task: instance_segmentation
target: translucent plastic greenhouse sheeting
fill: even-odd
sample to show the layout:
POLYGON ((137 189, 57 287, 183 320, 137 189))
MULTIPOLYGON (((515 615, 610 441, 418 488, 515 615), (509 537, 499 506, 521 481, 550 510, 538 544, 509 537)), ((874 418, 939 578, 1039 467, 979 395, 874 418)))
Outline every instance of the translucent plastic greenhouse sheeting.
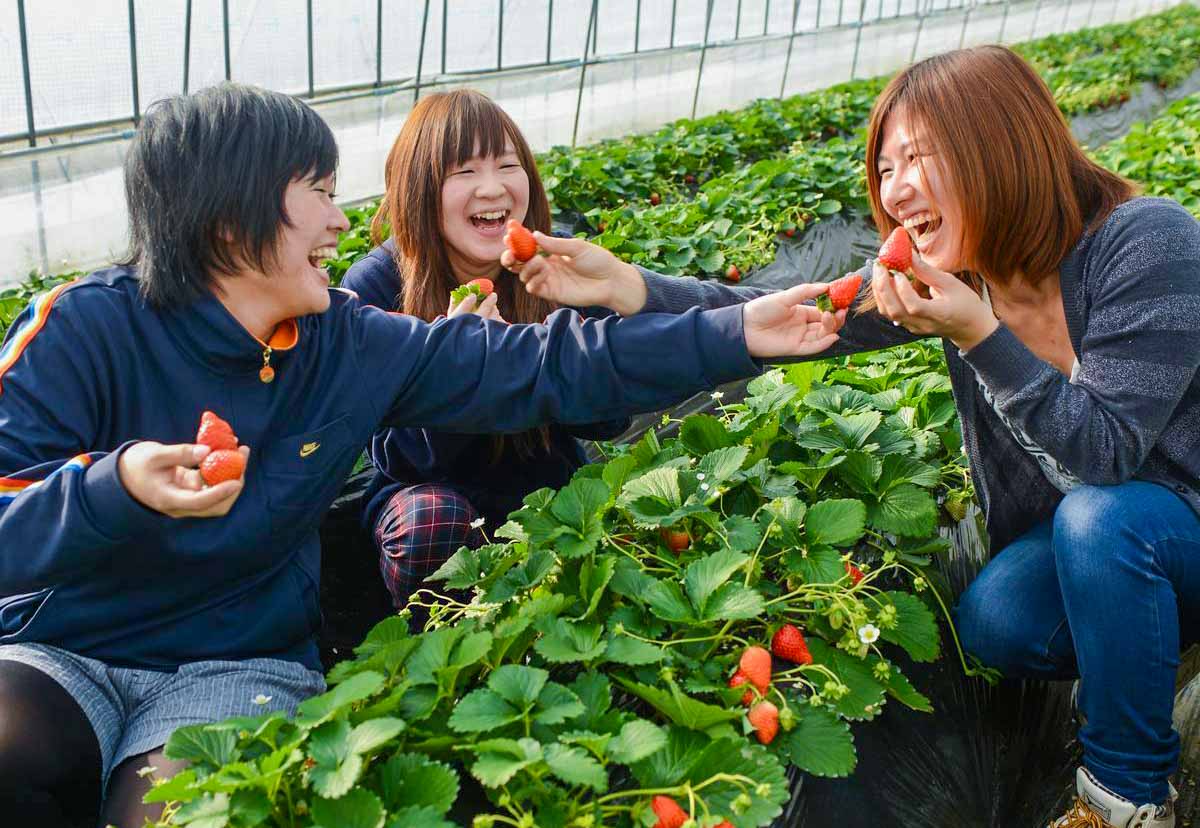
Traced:
MULTIPOLYGON (((578 65, 472 78, 469 85, 492 96, 511 113, 537 150, 571 142, 579 103, 577 143, 649 130, 682 116, 699 115, 742 106, 756 98, 811 91, 849 79, 883 74, 917 58, 965 44, 1023 39, 1141 16, 1177 4, 1171 0, 1029 0, 946 10, 956 0, 921 1, 929 15, 913 16, 917 0, 801 0, 790 62, 786 38, 745 40, 749 36, 788 31, 791 2, 772 2, 743 0, 741 26, 736 25, 737 0, 716 0, 709 36, 710 43, 740 35, 744 40, 704 49, 702 81, 697 92, 705 2, 679 0, 674 42, 690 49, 642 54, 587 66, 581 95, 578 65)), ((101 264, 124 250, 126 223, 120 166, 128 143, 117 141, 0 160, 0 240, 10 252, 0 270, 0 286, 20 281, 32 269, 51 271, 101 264)), ((104 0, 86 26, 61 28, 62 4, 51 19, 26 2, 34 63, 32 69, 37 122, 44 125, 113 116, 129 109, 109 105, 127 89, 128 66, 111 56, 127 54, 126 3, 104 0)), ((306 30, 303 8, 280 0, 230 4, 232 77, 290 91, 307 89, 306 30)), ((335 131, 342 155, 338 189, 349 204, 380 194, 384 158, 414 99, 413 91, 316 104, 335 131)), ((340 4, 314 0, 314 74, 317 87, 350 82, 374 67, 375 3, 368 0, 340 4), (359 20, 358 29, 334 21, 359 20)), ((181 89, 183 0, 136 3, 141 104, 181 89)), ((640 27, 635 27, 637 0, 602 0, 595 52, 611 53, 664 46, 670 39, 668 0, 643 0, 640 27)), ((495 65, 499 23, 494 0, 454 0, 447 33, 446 71, 495 65)), ((194 89, 224 77, 219 0, 194 0, 189 86, 194 89)), ((505 1, 504 64, 545 58, 546 0, 505 1)), ((415 73, 421 2, 384 3, 384 77, 415 73)), ((6 4, 0 18, 0 78, 0 116, 7 128, 23 129, 21 76, 8 70, 16 44, 15 15, 6 4)), ((588 0, 555 1, 550 58, 578 57, 583 51, 588 0)), ((424 77, 441 71, 441 3, 433 0, 427 32, 424 77)))

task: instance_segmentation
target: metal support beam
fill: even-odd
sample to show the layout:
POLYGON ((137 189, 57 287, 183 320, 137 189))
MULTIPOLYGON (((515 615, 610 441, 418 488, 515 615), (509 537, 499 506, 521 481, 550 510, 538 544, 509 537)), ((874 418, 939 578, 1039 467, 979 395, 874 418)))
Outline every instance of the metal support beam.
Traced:
POLYGON ((784 97, 786 85, 790 68, 790 63, 794 45, 800 0, 793 0, 793 12, 788 47, 783 74, 781 81, 779 95, 780 100, 784 97))
POLYGON ((24 90, 26 109, 27 131, 27 139, 30 147, 36 147, 37 144, 31 86, 31 79, 28 46, 26 19, 24 0, 17 0, 19 29, 19 36, 24 90))
POLYGON ((577 93, 577 101, 573 125, 571 146, 575 147, 577 143, 581 104, 589 56, 589 44, 593 42, 594 33, 597 17, 598 0, 592 0, 591 8, 587 30, 585 37, 579 83, 577 93))
POLYGON ((702 44, 695 88, 691 112, 691 118, 695 119, 697 108, 707 50, 714 4, 714 0, 707 0, 706 19, 704 33, 704 39, 702 44))

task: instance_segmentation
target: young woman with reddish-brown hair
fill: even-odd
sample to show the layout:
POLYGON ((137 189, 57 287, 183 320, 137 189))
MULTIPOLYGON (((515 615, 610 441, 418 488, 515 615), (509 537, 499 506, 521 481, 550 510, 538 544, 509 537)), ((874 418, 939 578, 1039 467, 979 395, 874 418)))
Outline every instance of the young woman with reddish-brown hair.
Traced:
MULTIPOLYGON (((1174 686, 1182 646, 1200 635, 1200 227, 1178 203, 1136 196, 1132 184, 1094 163, 1078 147, 1045 84, 1026 62, 1006 47, 984 46, 931 57, 900 72, 878 98, 869 123, 866 156, 870 203, 882 239, 903 225, 915 241, 914 282, 871 261, 861 272, 870 292, 846 321, 831 355, 881 348, 928 336, 942 338, 975 487, 986 516, 993 558, 962 597, 955 616, 964 647, 1010 676, 1078 680, 1083 764, 1076 774, 1078 801, 1054 828, 1106 825, 1168 828, 1175 825, 1169 776, 1178 768, 1179 736, 1171 727, 1174 686)), ((562 302, 608 303, 624 314, 741 302, 762 292, 638 272, 578 240, 538 239, 553 256, 528 263, 520 274, 533 293, 562 302)))
MULTIPOLYGON (((366 303, 430 320, 469 312, 513 323, 541 322, 561 306, 530 294, 499 264, 506 221, 513 219, 543 233, 550 231, 550 209, 531 149, 512 119, 484 94, 470 90, 457 90, 424 97, 408 116, 387 158, 384 197, 371 227, 377 247, 350 269, 342 283, 366 303), (450 302, 451 290, 476 278, 491 279, 496 290, 479 305, 470 294, 459 307, 450 302)), ((517 434, 458 434, 419 428, 387 428, 374 435, 370 449, 377 472, 368 489, 364 521, 377 547, 382 575, 397 608, 402 608, 422 581, 463 545, 476 547, 485 541, 478 520, 497 528, 526 495, 542 487, 561 488, 585 461, 578 439, 610 439, 627 429, 628 418, 579 426, 547 426, 517 434)), ((610 315, 606 308, 580 308, 585 317, 610 315)))

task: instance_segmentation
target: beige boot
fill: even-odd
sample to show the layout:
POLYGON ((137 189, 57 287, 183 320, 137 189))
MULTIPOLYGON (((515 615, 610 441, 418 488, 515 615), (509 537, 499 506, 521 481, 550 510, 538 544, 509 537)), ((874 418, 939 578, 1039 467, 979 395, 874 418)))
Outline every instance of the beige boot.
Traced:
POLYGON ((1077 797, 1071 809, 1057 820, 1050 824, 1049 828, 1175 828, 1174 801, 1179 797, 1172 785, 1167 803, 1159 805, 1151 804, 1136 805, 1103 787, 1085 767, 1077 769, 1076 782, 1077 797))

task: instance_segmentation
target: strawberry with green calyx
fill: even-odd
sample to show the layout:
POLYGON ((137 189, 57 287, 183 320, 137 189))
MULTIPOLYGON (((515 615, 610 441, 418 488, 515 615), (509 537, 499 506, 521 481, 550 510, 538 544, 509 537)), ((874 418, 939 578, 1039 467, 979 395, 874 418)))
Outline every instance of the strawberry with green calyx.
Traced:
POLYGON ((660 530, 660 534, 668 548, 677 555, 688 549, 691 544, 691 539, 690 535, 686 530, 681 528, 677 529, 664 528, 660 530))
POLYGON ((857 586, 862 581, 864 574, 859 568, 849 561, 844 561, 844 567, 847 574, 851 579, 852 585, 857 586))
POLYGON ((507 232, 504 238, 506 246, 518 262, 527 262, 537 254, 537 244, 531 232, 515 219, 510 219, 507 223, 507 232))
MULTIPOLYGON (((750 680, 740 668, 734 674, 728 681, 729 688, 736 688, 750 682, 750 680)), ((754 698, 754 692, 748 689, 744 693, 741 699, 742 705, 749 706, 754 698)))
POLYGON ((246 464, 246 459, 239 450, 221 449, 212 452, 206 456, 200 465, 200 474, 207 485, 214 486, 227 480, 236 480, 242 477, 246 464))
POLYGON ((765 745, 771 743, 777 735, 779 728, 779 710, 771 701, 762 700, 752 707, 747 717, 754 730, 759 742, 765 745))
POLYGON ((739 669, 758 690, 760 694, 766 694, 771 681, 772 667, 771 654, 761 646, 750 646, 743 653, 739 661, 739 669))
POLYGON ((835 312, 839 310, 848 309, 856 297, 862 282, 862 274, 852 273, 830 283, 825 294, 819 295, 816 300, 817 307, 823 311, 835 312))
POLYGON ((494 291, 494 283, 488 278, 477 278, 451 291, 451 302, 457 306, 469 295, 475 295, 477 299, 477 306, 489 295, 494 291))
POLYGON ((888 270, 902 274, 912 279, 912 246, 911 239, 904 227, 898 225, 879 249, 877 260, 888 270))
POLYGON ((738 282, 741 280, 741 273, 739 269, 736 265, 731 264, 727 269, 725 276, 729 281, 738 282))
POLYGON ((202 415, 201 422, 196 436, 195 443, 209 446, 213 450, 233 450, 237 448, 238 442, 230 424, 211 411, 205 410, 202 415))
POLYGON ((687 812, 682 809, 674 799, 661 795, 657 795, 652 799, 651 809, 658 818, 655 828, 681 828, 690 818, 687 812))
POLYGON ((776 656, 800 665, 808 665, 813 663, 813 659, 803 635, 797 627, 791 624, 785 624, 777 630, 772 639, 771 650, 776 656))

